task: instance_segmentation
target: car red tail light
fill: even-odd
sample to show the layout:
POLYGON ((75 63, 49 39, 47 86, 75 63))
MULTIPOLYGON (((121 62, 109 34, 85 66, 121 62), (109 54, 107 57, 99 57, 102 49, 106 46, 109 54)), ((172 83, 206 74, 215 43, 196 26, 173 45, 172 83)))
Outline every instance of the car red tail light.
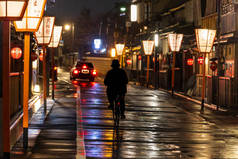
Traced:
POLYGON ((79 71, 76 69, 74 69, 73 72, 73 74, 79 74, 79 71))
POLYGON ((93 74, 95 77, 97 73, 96 70, 93 70, 92 74, 93 74))
POLYGON ((85 65, 82 66, 83 69, 87 69, 87 66, 85 65))

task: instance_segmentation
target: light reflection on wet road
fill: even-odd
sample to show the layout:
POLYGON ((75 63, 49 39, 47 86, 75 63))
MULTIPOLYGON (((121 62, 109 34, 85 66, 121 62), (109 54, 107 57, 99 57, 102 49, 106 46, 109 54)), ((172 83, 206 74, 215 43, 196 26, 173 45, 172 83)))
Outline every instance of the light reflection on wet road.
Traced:
POLYGON ((119 130, 115 130, 113 126, 112 113, 111 111, 107 109, 108 104, 105 92, 105 87, 101 84, 96 82, 92 83, 86 82, 81 82, 76 85, 80 86, 80 101, 78 105, 82 111, 82 124, 87 158, 141 158, 145 159, 152 158, 160 159, 181 158, 207 159, 214 158, 238 158, 238 139, 236 134, 229 134, 227 130, 221 128, 213 123, 207 121, 199 115, 189 112, 177 106, 178 104, 182 106, 193 106, 194 104, 187 101, 183 101, 176 99, 172 99, 167 93, 145 89, 135 86, 129 86, 126 98, 126 119, 120 122, 120 126, 119 130))

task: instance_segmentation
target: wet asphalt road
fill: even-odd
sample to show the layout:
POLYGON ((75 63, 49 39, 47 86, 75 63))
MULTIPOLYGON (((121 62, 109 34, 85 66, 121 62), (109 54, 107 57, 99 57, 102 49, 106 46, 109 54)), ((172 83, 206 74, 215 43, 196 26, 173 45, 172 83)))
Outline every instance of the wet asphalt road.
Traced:
POLYGON ((126 97, 126 120, 121 120, 119 129, 115 129, 113 125, 112 112, 107 109, 108 103, 106 95, 106 89, 99 78, 94 82, 81 81, 75 82, 68 81, 68 73, 62 72, 57 83, 56 90, 56 103, 46 121, 43 125, 31 125, 32 128, 42 129, 30 156, 26 158, 55 158, 69 159, 73 158, 82 159, 86 158, 90 159, 111 158, 157 159, 175 159, 179 158, 184 159, 238 159, 238 134, 237 117, 228 116, 222 112, 218 112, 205 109, 205 112, 201 113, 199 105, 174 97, 172 98, 168 93, 161 91, 147 89, 139 86, 129 85, 126 97))
POLYGON ((82 114, 85 146, 87 158, 124 158, 147 159, 151 158, 158 159, 169 159, 180 158, 184 159, 188 158, 195 159, 212 159, 210 158, 238 159, 238 137, 236 132, 237 128, 235 124, 238 118, 228 118, 218 113, 206 109, 204 113, 200 113, 200 106, 190 102, 179 99, 173 98, 166 92, 150 90, 137 86, 128 85, 128 93, 126 97, 126 119, 120 122, 120 127, 118 131, 114 130, 111 110, 107 109, 108 104, 105 92, 105 88, 102 84, 97 82, 92 84, 83 83, 79 83, 81 91, 80 106, 82 110, 82 114))

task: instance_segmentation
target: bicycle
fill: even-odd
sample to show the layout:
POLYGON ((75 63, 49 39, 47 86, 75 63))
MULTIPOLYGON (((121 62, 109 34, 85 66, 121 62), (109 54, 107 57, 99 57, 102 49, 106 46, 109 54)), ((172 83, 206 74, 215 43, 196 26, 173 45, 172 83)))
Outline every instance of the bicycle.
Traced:
POLYGON ((114 100, 113 105, 114 103, 112 111, 113 111, 113 113, 114 124, 117 128, 119 126, 120 116, 121 116, 120 103, 120 99, 122 98, 121 95, 117 94, 115 99, 114 100))

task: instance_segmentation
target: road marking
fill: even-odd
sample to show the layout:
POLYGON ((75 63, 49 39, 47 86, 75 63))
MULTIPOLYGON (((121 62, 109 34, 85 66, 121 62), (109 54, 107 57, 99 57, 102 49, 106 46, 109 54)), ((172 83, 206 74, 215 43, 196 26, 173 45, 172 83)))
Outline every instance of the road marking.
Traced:
POLYGON ((76 115, 77 119, 76 117, 77 127, 77 150, 76 159, 86 159, 85 145, 84 142, 84 132, 82 124, 82 110, 80 106, 81 93, 80 92, 80 86, 77 86, 77 91, 76 108, 76 113, 77 113, 76 115))

